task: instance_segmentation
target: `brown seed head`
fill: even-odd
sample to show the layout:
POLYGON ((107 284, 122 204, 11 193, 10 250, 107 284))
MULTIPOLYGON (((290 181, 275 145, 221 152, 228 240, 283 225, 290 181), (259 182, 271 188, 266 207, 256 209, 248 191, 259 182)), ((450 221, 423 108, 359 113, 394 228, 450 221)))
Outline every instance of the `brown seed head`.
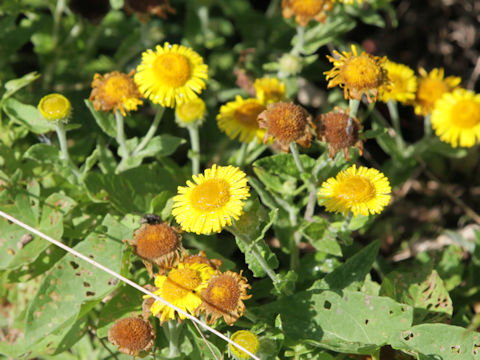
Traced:
POLYGON ((108 333, 108 338, 111 343, 119 348, 119 351, 127 355, 136 356, 142 351, 146 351, 150 349, 154 342, 155 334, 153 329, 150 323, 139 318, 133 317, 117 320, 110 329, 108 333))
POLYGON ((268 106, 266 110, 259 114, 258 119, 260 128, 264 128, 267 130, 264 139, 265 144, 269 137, 273 136, 280 146, 283 151, 288 152, 290 142, 294 141, 304 147, 310 147, 311 135, 309 125, 314 127, 311 115, 302 107, 293 103, 283 102, 278 102, 268 106))
POLYGON ((176 13, 175 9, 171 7, 169 0, 125 0, 124 10, 129 14, 136 13, 138 16, 141 22, 146 22, 149 20, 150 14, 153 14, 164 19, 167 18, 167 13, 174 14, 176 13))
POLYGON ((353 146, 358 147, 361 156, 363 149, 363 144, 358 135, 362 127, 358 119, 356 118, 350 118, 347 112, 340 108, 336 108, 332 111, 318 116, 315 120, 317 124, 317 136, 320 140, 328 143, 330 157, 333 158, 338 151, 343 150, 346 160, 350 160, 349 155, 349 148, 353 146))

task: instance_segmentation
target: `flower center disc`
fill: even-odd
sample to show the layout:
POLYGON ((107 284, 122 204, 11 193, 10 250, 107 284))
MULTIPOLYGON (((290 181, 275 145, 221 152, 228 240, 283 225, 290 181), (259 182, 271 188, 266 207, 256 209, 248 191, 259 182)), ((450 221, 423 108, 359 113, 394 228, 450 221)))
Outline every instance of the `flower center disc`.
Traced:
POLYGON ((461 128, 466 129, 470 129, 474 127, 480 123, 480 104, 474 101, 470 100, 462 100, 455 104, 452 108, 451 113, 451 117, 453 120, 453 124, 461 128))
POLYGON ((193 190, 191 196, 191 201, 193 206, 199 210, 208 212, 216 210, 222 207, 229 201, 230 197, 229 184, 225 180, 221 179, 210 179, 203 183, 196 186, 193 190))
POLYGON ((265 109, 262 105, 254 103, 245 103, 235 111, 234 116, 238 121, 248 127, 253 128, 258 128, 258 124, 257 119, 258 115, 265 109))
POLYGON ((126 78, 119 76, 113 76, 106 81, 105 88, 105 93, 109 96, 113 98, 121 100, 130 90, 131 84, 126 78))
POLYGON ((338 197, 346 201, 353 202, 357 203, 366 202, 370 200, 375 197, 376 193, 375 188, 369 180, 359 176, 355 176, 344 180, 340 185, 339 183, 338 193, 338 197))
POLYGON ((171 270, 163 285, 163 292, 165 299, 171 302, 183 298, 200 285, 202 281, 200 274, 196 271, 188 268, 171 270))
POLYGON ((417 97, 420 102, 428 104, 432 104, 444 94, 448 89, 446 85, 443 81, 439 80, 430 79, 426 79, 421 81, 418 88, 417 97))
POLYGON ((47 114, 52 118, 62 118, 67 116, 70 108, 69 102, 65 98, 58 96, 51 96, 44 100, 42 104, 42 111, 47 114))
POLYGON ((190 77, 191 73, 191 67, 187 58, 182 55, 174 53, 165 53, 157 56, 153 63, 153 69, 158 80, 166 86, 175 88, 184 85, 190 77))
POLYGON ((349 61, 346 62, 342 69, 342 76, 346 85, 352 86, 359 89, 365 89, 377 87, 381 83, 382 77, 382 73, 379 65, 372 59, 369 56, 361 55, 356 57, 352 57, 349 61))
POLYGON ((238 302, 240 295, 238 285, 234 279, 227 277, 223 276, 214 280, 213 286, 209 286, 206 294, 205 299, 209 304, 214 306, 225 312, 229 312, 234 310, 238 302))
POLYGON ((293 0, 291 4, 291 6, 295 13, 297 14, 313 16, 315 15, 323 9, 324 4, 324 0, 293 0))

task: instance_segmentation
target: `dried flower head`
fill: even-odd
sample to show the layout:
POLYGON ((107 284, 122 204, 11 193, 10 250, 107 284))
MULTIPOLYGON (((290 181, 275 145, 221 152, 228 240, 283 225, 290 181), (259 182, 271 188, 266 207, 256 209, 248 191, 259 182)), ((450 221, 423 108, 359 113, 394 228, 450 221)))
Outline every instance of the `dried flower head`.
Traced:
POLYGON ((320 140, 328 143, 329 154, 332 159, 338 151, 342 150, 348 162, 350 160, 349 151, 350 147, 357 147, 361 156, 363 152, 363 143, 359 138, 359 132, 362 127, 358 119, 356 118, 351 118, 347 112, 340 108, 335 108, 333 111, 317 116, 316 121, 317 129, 316 127, 317 136, 320 140))
POLYGON ((181 238, 176 229, 170 226, 166 223, 161 223, 157 224, 145 224, 135 231, 133 240, 130 243, 134 250, 135 254, 144 260, 146 266, 148 271, 152 276, 152 263, 158 265, 161 271, 168 269, 176 265, 185 251, 181 243, 181 238))
POLYGON ((418 79, 418 86, 415 101, 415 113, 419 115, 426 115, 432 112, 436 101, 446 92, 450 92, 458 86, 461 81, 460 77, 451 76, 444 78, 444 68, 434 68, 428 73, 421 67, 418 71, 420 75, 418 79))
MULTIPOLYGON (((214 275, 215 270, 209 266, 204 264, 185 264, 181 263, 175 268, 170 270, 167 276, 159 275, 155 277, 155 285, 157 289, 154 293, 184 311, 191 314, 195 312, 202 302, 199 295, 203 289, 207 287, 208 280, 214 275)), ((167 320, 176 318, 176 312, 170 307, 156 300, 153 303, 150 308, 151 313, 159 318, 161 323, 167 320)), ((179 319, 185 319, 184 314, 178 314, 179 319)), ((150 298, 147 294, 144 298, 150 298)))
POLYGON ((400 102, 404 104, 410 104, 415 99, 415 95, 417 88, 417 79, 413 70, 405 65, 393 62, 388 60, 384 66, 388 73, 388 77, 390 82, 387 86, 383 86, 379 88, 379 97, 381 101, 386 102, 390 100, 400 102))
POLYGON ((184 127, 188 126, 194 123, 199 124, 203 122, 205 115, 206 106, 204 101, 199 97, 194 98, 194 99, 187 101, 182 104, 178 104, 175 109, 176 120, 178 125, 184 127))
POLYGON ((209 234, 213 232, 219 232, 227 225, 231 225, 232 219, 238 219, 243 212, 245 201, 250 195, 247 181, 246 174, 236 167, 232 166, 221 166, 213 165, 212 168, 205 170, 204 174, 193 175, 193 181, 187 181, 187 187, 178 186, 178 194, 173 198, 174 202, 173 207, 172 214, 183 230, 200 234, 209 234))
POLYGON ((268 137, 272 136, 279 145, 283 151, 288 152, 290 142, 296 142, 303 147, 309 148, 312 136, 310 132, 309 126, 314 127, 311 115, 302 107, 293 103, 283 102, 270 104, 267 109, 258 116, 259 126, 266 129, 266 133, 264 139, 264 143, 268 142, 268 137))
POLYGON ((222 316, 227 324, 231 325, 241 317, 245 312, 245 306, 242 300, 250 299, 251 295, 247 295, 246 291, 251 287, 242 275, 228 270, 227 272, 218 274, 209 279, 208 286, 201 292, 202 304, 198 310, 206 312, 206 319, 208 323, 212 323, 222 316))
POLYGON ((165 107, 175 107, 176 104, 180 104, 193 99, 206 87, 205 80, 208 79, 208 66, 203 62, 203 58, 197 53, 190 48, 176 44, 172 45, 167 42, 163 46, 157 45, 154 51, 150 49, 142 53, 142 61, 137 67, 137 72, 134 76, 134 80, 138 86, 141 93, 155 104, 159 104, 165 107))
POLYGON ((234 139, 238 136, 240 142, 250 142, 255 139, 261 140, 265 133, 265 131, 259 128, 257 118, 260 113, 265 110, 265 106, 256 99, 254 98, 244 99, 239 96, 237 96, 235 100, 227 103, 220 108, 220 112, 217 116, 217 121, 218 127, 232 139, 234 139))
POLYGON ((176 13, 175 9, 171 6, 169 0, 125 0, 124 5, 124 9, 128 14, 137 13, 138 16, 141 22, 146 22, 149 20, 150 14, 153 14, 164 19, 167 18, 167 13, 174 14, 176 13))
POLYGON ((382 58, 363 52, 359 56, 355 45, 351 45, 352 52, 345 52, 340 53, 336 51, 333 51, 337 58, 327 55, 328 60, 333 63, 334 67, 330 70, 324 73, 329 81, 328 88, 339 86, 344 89, 344 98, 351 99, 361 100, 362 95, 366 94, 368 101, 371 102, 377 100, 378 88, 388 86, 389 82, 387 71, 383 65, 387 60, 386 56, 382 58))
POLYGON ((40 101, 38 105, 38 109, 41 114, 45 120, 54 122, 58 121, 67 122, 70 115, 72 107, 70 101, 64 96, 60 94, 56 93, 52 93, 43 97, 40 101))
POLYGON ((268 77, 264 77, 255 80, 254 85, 256 96, 260 103, 267 105, 268 104, 285 100, 285 96, 286 90, 285 83, 280 81, 276 78, 268 77))
POLYGON ((155 335, 153 328, 149 322, 136 317, 130 317, 121 319, 115 322, 108 332, 108 338, 111 343, 119 348, 118 350, 123 353, 132 356, 138 356, 141 351, 148 351, 154 343, 155 335))
POLYGON ((184 264, 194 264, 196 263, 201 264, 205 264, 210 266, 216 270, 219 270, 222 264, 222 261, 218 259, 211 259, 207 258, 206 253, 202 250, 196 255, 189 255, 185 257, 182 261, 184 264))
POLYGON ((454 147, 460 146, 465 147, 471 147, 480 142, 480 95, 468 90, 459 88, 450 93, 444 93, 442 97, 436 101, 432 114, 431 119, 432 126, 436 134, 441 140, 449 143, 454 147))
POLYGON ((343 213, 345 216, 350 210, 355 217, 359 214, 367 216, 371 213, 372 214, 380 213, 383 209, 390 201, 391 188, 388 179, 382 173, 375 169, 361 166, 358 168, 354 165, 344 171, 338 173, 336 177, 332 177, 323 182, 318 193, 319 200, 324 200, 323 204, 327 211, 343 213))
POLYGON ((122 73, 115 71, 102 75, 98 73, 94 75, 94 79, 91 84, 92 90, 89 98, 92 102, 96 111, 120 111, 124 117, 128 111, 136 111, 138 106, 143 104, 140 93, 132 77, 135 72, 133 69, 129 74, 122 73))
POLYGON ((332 9, 335 0, 282 0, 282 14, 284 18, 289 18, 295 15, 295 20, 300 26, 304 27, 312 20, 324 22, 326 18, 326 13, 332 9))
MULTIPOLYGON (((231 335, 231 340, 242 346, 247 350, 256 355, 260 347, 260 343, 258 338, 255 334, 250 331, 246 330, 240 330, 231 335)), ((237 359, 241 360, 251 358, 248 354, 229 343, 229 349, 232 355, 237 359)))

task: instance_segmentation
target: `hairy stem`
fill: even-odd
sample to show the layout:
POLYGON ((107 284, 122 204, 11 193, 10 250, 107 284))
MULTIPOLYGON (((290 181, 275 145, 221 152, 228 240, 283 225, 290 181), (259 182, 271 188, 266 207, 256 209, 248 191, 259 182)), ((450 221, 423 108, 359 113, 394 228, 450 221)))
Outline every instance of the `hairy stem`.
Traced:
POLYGON ((124 130, 124 119, 122 114, 118 110, 115 112, 116 126, 116 139, 121 151, 123 159, 131 157, 130 156, 126 143, 126 140, 124 130))
POLYGON ((189 134, 191 145, 191 151, 190 155, 192 163, 192 174, 195 175, 199 173, 200 171, 200 145, 199 132, 199 128, 197 124, 194 124, 187 127, 189 134))
POLYGON ((155 134, 162 119, 165 109, 164 107, 159 107, 156 113, 153 121, 147 133, 144 137, 140 143, 135 149, 133 152, 133 156, 137 154, 147 146, 149 142, 155 134))

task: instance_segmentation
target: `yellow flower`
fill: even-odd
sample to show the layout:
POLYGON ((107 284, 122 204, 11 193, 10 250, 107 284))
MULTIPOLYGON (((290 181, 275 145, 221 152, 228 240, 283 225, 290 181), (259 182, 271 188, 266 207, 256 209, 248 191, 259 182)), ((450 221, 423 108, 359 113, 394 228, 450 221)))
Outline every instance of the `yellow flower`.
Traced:
POLYGON ((150 49, 142 53, 142 60, 138 67, 134 79, 139 88, 140 92, 154 103, 159 104, 165 107, 175 107, 175 104, 181 104, 195 98, 206 87, 204 79, 208 79, 208 66, 203 62, 203 58, 197 53, 190 48, 176 44, 172 45, 167 42, 163 46, 157 45, 154 51, 150 49))
POLYGON ((243 275, 230 271, 213 276, 209 281, 208 286, 201 292, 202 304, 199 308, 199 311, 205 311, 206 315, 206 319, 208 323, 212 323, 222 316, 228 325, 233 325, 245 312, 246 308, 242 300, 250 299, 251 295, 247 295, 246 290, 251 287, 243 275))
POLYGON ((326 18, 326 12, 331 10, 333 6, 334 0, 282 0, 282 14, 284 18, 289 18, 295 15, 295 20, 300 26, 305 27, 312 19, 320 22, 324 22, 326 18))
POLYGON ((390 61, 386 61, 385 66, 390 82, 389 86, 382 86, 379 90, 379 96, 380 100, 386 103, 390 100, 400 102, 404 104, 407 104, 411 102, 415 99, 415 95, 417 88, 417 80, 414 71, 410 68, 408 66, 390 61))
POLYGON ((206 106, 204 102, 201 98, 197 97, 181 104, 177 104, 175 111, 177 123, 182 127, 187 126, 195 122, 199 124, 204 120, 206 106))
POLYGON ((362 4, 364 0, 335 0, 338 2, 348 4, 354 4, 356 1, 358 4, 362 4))
POLYGON ((69 117, 71 113, 71 104, 69 100, 64 96, 60 94, 56 93, 51 94, 47 95, 41 99, 38 105, 38 109, 42 116, 48 121, 62 121, 67 122, 69 117))
POLYGON ((259 142, 263 138, 265 131, 259 128, 257 118, 260 113, 265 110, 265 106, 263 105, 255 98, 243 99, 238 95, 235 100, 221 106, 220 112, 217 116, 217 121, 218 127, 232 139, 234 139, 238 136, 240 142, 249 142, 256 138, 259 142))
POLYGON ((256 79, 254 83, 254 87, 256 92, 256 96, 260 103, 266 105, 272 103, 281 101, 285 99, 285 94, 286 90, 285 87, 285 83, 281 82, 276 78, 264 77, 265 78, 256 79))
MULTIPOLYGON (((202 301, 198 294, 207 286, 208 281, 215 272, 213 268, 204 264, 186 264, 180 263, 177 267, 169 271, 167 276, 161 275, 157 275, 155 279, 155 285, 158 289, 154 293, 187 313, 194 314, 197 309, 200 305, 202 301)), ((159 318, 161 322, 175 318, 175 310, 157 300, 153 302, 150 308, 151 313, 159 318)), ((184 315, 178 313, 179 319, 186 319, 184 315)))
POLYGON ((143 100, 140 100, 141 95, 135 83, 132 78, 134 71, 133 69, 129 74, 122 73, 115 71, 105 74, 106 75, 95 74, 93 82, 91 83, 92 89, 89 99, 92 101, 93 105, 96 110, 108 111, 112 110, 114 112, 118 110, 125 116, 127 111, 136 111, 138 106, 143 104, 143 100))
POLYGON ((249 188, 247 184, 246 174, 236 167, 230 166, 225 167, 221 166, 213 165, 212 168, 205 170, 204 174, 197 175, 193 175, 193 181, 187 181, 187 187, 178 186, 178 194, 173 199, 174 201, 172 213, 176 220, 184 231, 193 232, 199 234, 209 234, 213 232, 220 232, 224 226, 231 225, 232 219, 238 219, 242 214, 245 201, 249 196, 249 188))
POLYGON ((328 88, 339 86, 344 89, 344 98, 351 99, 361 100, 362 95, 366 94, 369 102, 373 101, 370 96, 376 101, 379 87, 388 85, 389 81, 384 64, 387 60, 386 56, 382 58, 363 52, 359 56, 355 45, 351 45, 352 52, 334 52, 337 58, 327 55, 328 60, 333 63, 334 67, 330 70, 324 73, 329 81, 328 88))
MULTIPOLYGON (((260 345, 258 338, 255 334, 250 331, 246 330, 240 330, 231 335, 231 340, 242 346, 247 350, 254 354, 258 352, 260 345)), ((229 343, 229 349, 233 356, 238 359, 249 359, 250 356, 233 345, 229 343)))
POLYGON ((454 147, 460 146, 465 147, 473 147, 480 139, 480 94, 475 94, 474 92, 463 89, 457 89, 450 93, 445 93, 436 103, 432 113, 431 122, 436 134, 441 140, 449 143, 454 147))
POLYGON ((370 214, 380 213, 389 202, 391 189, 388 179, 382 173, 375 169, 361 166, 357 169, 356 164, 347 169, 337 174, 336 178, 332 177, 326 180, 322 185, 318 193, 319 200, 325 200, 323 204, 329 212, 339 212, 345 215, 350 211, 356 216, 359 214, 367 216, 370 214))
POLYGON ((420 77, 418 79, 418 85, 415 103, 415 113, 419 115, 426 115, 432 112, 435 103, 445 92, 450 92, 459 85, 461 81, 460 77, 451 76, 444 78, 444 68, 434 68, 428 74, 422 67, 419 70, 420 77))

